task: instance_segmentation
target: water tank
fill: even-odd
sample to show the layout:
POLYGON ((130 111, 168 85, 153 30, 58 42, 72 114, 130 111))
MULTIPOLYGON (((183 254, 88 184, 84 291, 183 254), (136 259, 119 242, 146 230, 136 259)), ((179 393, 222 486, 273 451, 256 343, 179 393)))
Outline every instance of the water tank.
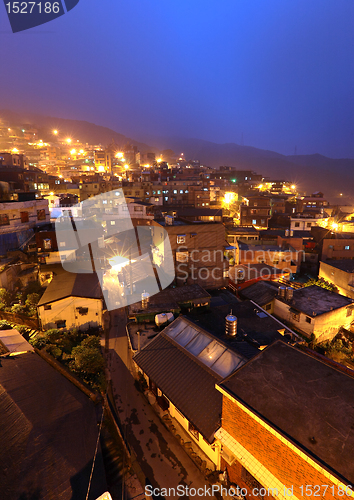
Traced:
POLYGON ((236 336, 237 332, 237 317, 233 315, 230 312, 230 314, 226 316, 226 320, 225 331, 226 335, 231 336, 236 336))
POLYGON ((286 290, 286 297, 285 297, 287 301, 291 301, 293 298, 293 288, 291 287, 287 287, 286 290))
POLYGON ((285 300, 286 292, 286 287, 284 286, 280 286, 278 290, 278 295, 280 298, 284 298, 285 300))
POLYGON ((292 230, 290 230, 290 236, 293 237, 294 235, 294 231, 292 230))
POLYGON ((142 309, 147 309, 149 304, 149 297, 150 297, 149 293, 148 293, 144 291, 141 296, 142 305, 142 309))
POLYGON ((168 313, 162 313, 155 315, 155 323, 158 327, 159 326, 172 322, 174 320, 174 316, 172 312, 171 314, 170 312, 168 313))
POLYGON ((285 237, 289 237, 290 232, 289 229, 286 229, 285 232, 285 237))

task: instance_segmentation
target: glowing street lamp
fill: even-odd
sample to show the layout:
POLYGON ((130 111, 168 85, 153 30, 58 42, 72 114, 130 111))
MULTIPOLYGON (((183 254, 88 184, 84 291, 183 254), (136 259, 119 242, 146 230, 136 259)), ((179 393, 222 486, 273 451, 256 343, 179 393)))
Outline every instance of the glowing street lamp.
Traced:
POLYGON ((158 158, 157 161, 159 163, 163 162, 162 161, 162 158, 158 158))
POLYGON ((16 148, 14 148, 10 151, 14 154, 18 154, 19 152, 20 151, 16 148))
POLYGON ((58 130, 53 130, 53 134, 55 135, 58 135, 58 130))
POLYGON ((68 144, 71 144, 72 140, 71 138, 67 138, 66 141, 68 144))
POLYGON ((295 190, 296 188, 297 187, 293 184, 292 186, 291 184, 291 190, 295 190))
POLYGON ((117 152, 115 155, 115 157, 119 159, 123 159, 124 155, 122 152, 117 152))
POLYGON ((125 164, 124 167, 127 171, 129 169, 129 165, 127 164, 125 164))
POLYGON ((70 152, 71 155, 75 155, 76 154, 76 150, 74 149, 73 148, 70 152))

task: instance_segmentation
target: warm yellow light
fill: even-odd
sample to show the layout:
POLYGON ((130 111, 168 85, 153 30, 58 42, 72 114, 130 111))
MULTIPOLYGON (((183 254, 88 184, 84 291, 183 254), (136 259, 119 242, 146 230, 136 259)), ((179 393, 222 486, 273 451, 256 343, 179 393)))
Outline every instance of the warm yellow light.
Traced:
POLYGON ((151 166, 149 164, 145 164, 144 166, 145 168, 149 168, 151 166))
POLYGON ((232 203, 235 199, 236 198, 236 194, 233 192, 227 192, 226 194, 225 192, 224 202, 227 204, 232 203))
POLYGON ((59 178, 63 178, 63 175, 59 175, 59 178))
POLYGON ((332 223, 331 225, 332 229, 337 230, 339 227, 340 226, 336 223, 332 223))
POLYGON ((123 159, 124 155, 122 152, 117 152, 115 156, 116 158, 123 159))
POLYGON ((158 158, 157 161, 159 163, 163 162, 162 161, 162 158, 158 158))
POLYGON ((80 154, 84 154, 84 150, 82 148, 80 151, 80 154))
POLYGON ((124 167, 125 169, 129 169, 129 165, 127 164, 125 164, 124 167))
POLYGON ((54 194, 54 192, 50 192, 50 195, 53 196, 54 194))
POLYGON ((264 185, 263 187, 263 184, 260 184, 258 187, 258 189, 261 189, 259 190, 263 189, 264 185))
POLYGON ((58 135, 58 130, 53 130, 53 134, 55 135, 58 135))
POLYGON ((20 153, 18 152, 20 151, 16 148, 14 148, 10 151, 14 154, 20 153))
POLYGON ((75 155, 76 154, 76 150, 74 149, 73 148, 70 152, 71 155, 75 155))
POLYGON ((69 145, 72 141, 72 139, 71 138, 67 138, 66 141, 69 145))
POLYGON ((99 166, 98 169, 99 172, 104 172, 105 171, 105 167, 103 166, 99 166))
POLYGON ((296 186, 295 185, 291 185, 291 189, 294 190, 296 189, 296 186))

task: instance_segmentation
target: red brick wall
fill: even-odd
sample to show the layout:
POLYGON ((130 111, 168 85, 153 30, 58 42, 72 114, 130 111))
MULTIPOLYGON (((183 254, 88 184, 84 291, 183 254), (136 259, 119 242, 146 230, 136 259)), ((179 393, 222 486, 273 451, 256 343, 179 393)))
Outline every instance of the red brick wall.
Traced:
MULTIPOLYGON (((280 481, 288 487, 294 486, 294 495, 301 498, 300 486, 313 485, 326 485, 333 486, 332 482, 307 462, 302 459, 297 453, 289 448, 276 437, 257 422, 237 405, 224 396, 223 399, 223 412, 222 427, 257 459, 261 463, 280 481)), ((235 478, 234 482, 238 483, 240 474, 239 468, 240 464, 234 464, 229 472, 231 477, 235 478)), ((333 500, 332 492, 327 490, 326 494, 320 498, 333 500)), ((267 485, 267 487, 275 487, 275 485, 267 485)), ((322 489, 320 495, 324 492, 322 489)))

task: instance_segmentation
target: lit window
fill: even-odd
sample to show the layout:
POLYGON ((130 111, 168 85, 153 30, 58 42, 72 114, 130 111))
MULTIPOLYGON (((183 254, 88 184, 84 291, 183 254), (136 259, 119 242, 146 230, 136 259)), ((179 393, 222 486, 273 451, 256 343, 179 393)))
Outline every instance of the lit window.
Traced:
POLYGON ((177 235, 177 244, 184 244, 185 242, 186 236, 184 235, 177 235))
POLYGON ((350 246, 348 245, 347 245, 343 248, 346 250, 350 250, 350 246))

